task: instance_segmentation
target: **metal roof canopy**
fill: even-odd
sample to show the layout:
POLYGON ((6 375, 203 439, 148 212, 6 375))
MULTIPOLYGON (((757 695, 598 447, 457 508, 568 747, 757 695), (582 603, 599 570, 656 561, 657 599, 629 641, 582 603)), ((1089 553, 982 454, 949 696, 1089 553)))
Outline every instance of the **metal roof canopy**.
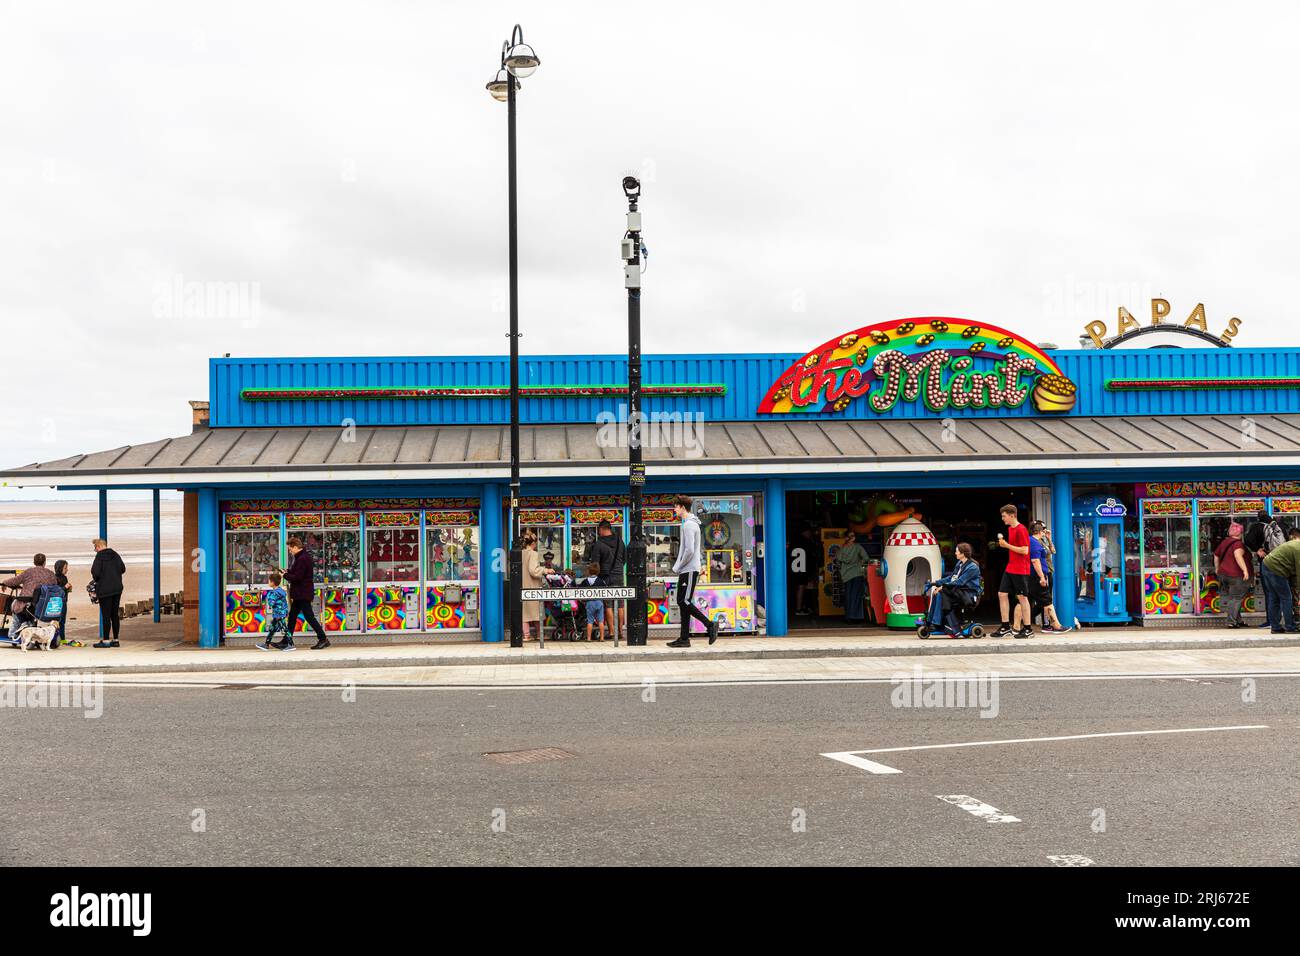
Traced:
MULTIPOLYGON (((854 420, 822 418, 806 421, 714 422, 688 432, 670 431, 665 445, 650 425, 643 441, 645 459, 659 475, 790 475, 838 471, 880 474, 931 471, 957 465, 964 471, 1116 469, 1150 467, 1300 467, 1300 415, 1254 415, 1248 431, 1234 415, 1005 419, 854 420)), ((334 428, 200 428, 188 435, 0 471, 0 480, 15 486, 79 485, 204 484, 419 480, 485 481, 508 474, 508 427, 493 425, 334 428)), ((617 476, 627 472, 627 447, 623 441, 609 441, 609 425, 525 425, 521 430, 521 460, 529 477, 617 476)))

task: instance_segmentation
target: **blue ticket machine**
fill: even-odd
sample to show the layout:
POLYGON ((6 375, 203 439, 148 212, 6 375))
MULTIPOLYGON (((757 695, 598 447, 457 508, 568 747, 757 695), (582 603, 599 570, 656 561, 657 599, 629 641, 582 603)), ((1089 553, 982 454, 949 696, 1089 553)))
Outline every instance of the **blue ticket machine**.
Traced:
POLYGON ((1097 495, 1075 497, 1072 512, 1072 536, 1076 581, 1076 618, 1083 623, 1127 623, 1130 619, 1126 606, 1125 566, 1123 553, 1125 505, 1113 497, 1097 495))

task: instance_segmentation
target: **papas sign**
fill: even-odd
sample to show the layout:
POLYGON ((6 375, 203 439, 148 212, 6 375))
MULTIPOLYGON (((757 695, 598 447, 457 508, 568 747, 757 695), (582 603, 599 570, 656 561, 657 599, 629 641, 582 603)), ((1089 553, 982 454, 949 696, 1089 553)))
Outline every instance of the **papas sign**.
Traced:
POLYGON ((868 411, 883 415, 900 402, 922 402, 932 412, 950 409, 1019 408, 1030 398, 1039 413, 1068 412, 1076 403, 1076 386, 1041 349, 1019 336, 1000 327, 953 318, 930 317, 909 319, 866 326, 827 342, 790 366, 772 385, 758 408, 758 414, 843 411, 854 398, 865 396, 868 411))

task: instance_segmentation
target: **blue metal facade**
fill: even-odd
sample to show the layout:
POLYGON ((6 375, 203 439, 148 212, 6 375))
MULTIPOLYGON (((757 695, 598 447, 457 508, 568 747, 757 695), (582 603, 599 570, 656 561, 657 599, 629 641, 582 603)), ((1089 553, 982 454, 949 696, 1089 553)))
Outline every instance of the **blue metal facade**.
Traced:
MULTIPOLYGON (((211 423, 213 427, 336 426, 346 418, 362 426, 508 423, 508 401, 496 398, 412 399, 373 401, 309 400, 248 402, 240 398, 245 388, 326 388, 392 386, 506 386, 509 382, 507 359, 496 357, 325 358, 219 358, 210 360, 211 423)), ((1060 350, 1049 353, 1078 388, 1078 402, 1071 416, 1108 416, 1158 414, 1223 414, 1300 412, 1300 389, 1113 392, 1105 386, 1112 379, 1191 378, 1215 381, 1238 381, 1251 378, 1300 377, 1300 351, 1293 349, 1212 349, 1060 350)), ((643 380, 646 384, 725 384, 727 391, 723 397, 647 398, 646 411, 701 413, 707 421, 742 421, 807 418, 808 413, 758 416, 755 412, 770 386, 801 355, 756 353, 752 354, 660 355, 644 357, 643 380)), ((627 383, 625 356, 526 356, 521 363, 521 385, 617 385, 627 383)), ((602 412, 616 411, 617 401, 606 397, 522 400, 521 415, 525 422, 591 422, 602 412)), ((867 411, 864 396, 853 400, 842 416, 903 419, 932 416, 918 403, 900 402, 884 415, 867 411)), ((1028 402, 1019 409, 948 409, 942 414, 953 417, 1031 417, 1037 414, 1028 402)))

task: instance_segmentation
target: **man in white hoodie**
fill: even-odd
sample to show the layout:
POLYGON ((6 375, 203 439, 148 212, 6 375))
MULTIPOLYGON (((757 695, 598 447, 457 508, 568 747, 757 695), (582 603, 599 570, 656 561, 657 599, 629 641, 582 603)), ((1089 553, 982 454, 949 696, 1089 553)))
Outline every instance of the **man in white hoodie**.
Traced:
POLYGON ((681 523, 679 552, 672 571, 678 575, 676 599, 680 612, 681 631, 678 639, 671 642, 666 646, 678 648, 690 647, 690 621, 693 616, 706 626, 710 646, 716 641, 718 634, 718 624, 707 617, 694 603, 694 595, 702 564, 702 548, 700 523, 692 511, 693 500, 688 495, 677 495, 674 501, 674 510, 681 523))

